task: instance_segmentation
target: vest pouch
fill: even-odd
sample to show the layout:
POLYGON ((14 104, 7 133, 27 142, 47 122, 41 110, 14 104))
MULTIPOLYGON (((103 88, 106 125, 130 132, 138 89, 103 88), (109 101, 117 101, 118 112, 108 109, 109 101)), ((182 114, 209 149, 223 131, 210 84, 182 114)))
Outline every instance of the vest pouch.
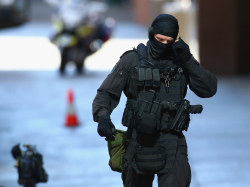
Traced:
POLYGON ((133 125, 133 120, 135 108, 137 103, 136 100, 130 99, 128 99, 126 105, 126 106, 123 113, 122 120, 122 124, 127 127, 132 127, 133 125))
MULTIPOLYGON (((143 98, 139 100, 137 107, 137 111, 135 117, 135 121, 134 121, 137 131, 144 134, 153 134, 160 130, 160 122, 161 108, 161 104, 157 101, 153 101, 153 97, 141 97, 143 98)), ((154 94, 149 92, 148 92, 150 94, 154 94)))
POLYGON ((160 79, 160 74, 159 69, 153 69, 152 73, 153 75, 153 87, 155 88, 159 88, 161 84, 160 79))
POLYGON ((157 119, 156 115, 152 113, 143 113, 142 117, 140 118, 136 117, 135 122, 136 128, 138 132, 145 134, 152 134, 156 133, 160 124, 159 121, 159 119, 157 119))
POLYGON ((148 88, 152 87, 153 81, 152 73, 152 69, 150 68, 146 68, 145 71, 145 87, 150 87, 148 88))
POLYGON ((160 170, 163 169, 166 163, 166 155, 164 149, 158 145, 153 146, 155 147, 146 147, 138 146, 135 152, 135 163, 138 169, 143 172, 146 173, 155 173, 160 170))
POLYGON ((146 76, 145 73, 145 69, 143 68, 139 68, 138 71, 138 78, 137 85, 139 88, 143 88, 144 86, 146 77, 144 76, 146 76))
POLYGON ((131 110, 126 107, 124 110, 124 112, 122 118, 122 124, 127 127, 131 127, 133 124, 132 125, 133 114, 133 110, 131 110))

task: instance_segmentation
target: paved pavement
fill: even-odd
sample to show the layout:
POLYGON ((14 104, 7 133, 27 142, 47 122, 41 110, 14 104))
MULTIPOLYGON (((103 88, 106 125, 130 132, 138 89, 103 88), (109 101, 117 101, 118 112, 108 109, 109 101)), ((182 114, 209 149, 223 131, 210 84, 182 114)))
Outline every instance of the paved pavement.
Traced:
MULTIPOLYGON (((108 154, 105 141, 96 134, 96 124, 92 121, 91 110, 91 103, 96 93, 96 90, 108 72, 87 71, 85 76, 77 76, 59 77, 56 71, 3 71, 0 74, 1 95, 0 114, 0 139, 1 143, 0 150, 0 185, 7 187, 17 186, 17 171, 13 166, 15 162, 10 153, 11 147, 18 142, 35 144, 37 148, 44 156, 45 165, 50 177, 48 183, 37 186, 65 187, 72 186, 76 187, 89 186, 112 186, 117 187, 122 185, 119 173, 112 172, 108 166, 108 154), (73 130, 64 126, 67 108, 66 93, 69 88, 73 88, 75 95, 75 105, 81 125, 73 130)), ((250 153, 249 149, 250 141, 249 113, 250 109, 250 79, 246 77, 219 77, 219 87, 217 95, 210 99, 202 99, 189 92, 188 97, 193 104, 199 103, 204 105, 203 115, 193 115, 189 130, 186 134, 189 149, 189 157, 192 170, 192 187, 248 187, 250 182, 250 153)), ((111 116, 118 129, 124 129, 120 124, 122 110, 125 104, 125 98, 123 97, 118 107, 111 116)))
POLYGON ((61 78, 55 71, 31 72, 20 71, 22 72, 0 72, 1 91, 0 117, 1 123, 0 130, 1 134, 0 139, 2 143, 0 149, 0 185, 7 187, 12 187, 16 186, 17 172, 13 166, 15 162, 10 153, 11 147, 18 142, 25 143, 35 144, 37 148, 44 156, 45 167, 50 175, 49 182, 37 186, 50 186, 67 187, 72 186, 76 187, 89 186, 121 186, 120 174, 111 172, 107 165, 108 159, 108 154, 106 148, 106 142, 97 136, 96 130, 96 126, 92 120, 91 113, 91 102, 95 96, 97 85, 99 85, 106 74, 102 73, 91 72, 87 75, 82 77, 73 77, 61 78), (67 89, 73 88, 75 95, 75 105, 81 124, 78 128, 72 129, 64 127, 67 108, 67 89))
POLYGON ((197 100, 195 101, 204 105, 204 110, 202 115, 194 116, 192 123, 187 134, 187 138, 189 146, 190 160, 192 166, 194 182, 199 186, 228 187, 245 187, 250 185, 250 153, 249 149, 250 141, 250 125, 249 127, 250 97, 249 95, 250 91, 250 81, 249 77, 219 77, 218 91, 216 96, 210 99, 198 99, 195 97, 191 97, 191 101, 197 100))

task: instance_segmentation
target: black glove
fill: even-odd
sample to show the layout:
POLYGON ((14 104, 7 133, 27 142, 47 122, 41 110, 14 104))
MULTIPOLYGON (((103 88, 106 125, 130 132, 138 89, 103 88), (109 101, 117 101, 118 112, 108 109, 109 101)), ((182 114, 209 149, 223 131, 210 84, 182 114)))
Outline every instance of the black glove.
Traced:
POLYGON ((189 60, 192 55, 190 52, 190 50, 188 44, 186 44, 179 36, 179 40, 173 44, 173 48, 177 53, 179 55, 180 59, 182 62, 183 63, 184 63, 189 60))
POLYGON ((114 125, 111 121, 111 119, 108 119, 100 118, 97 130, 99 135, 102 137, 106 137, 109 140, 114 140, 115 138, 115 134, 116 130, 114 125))

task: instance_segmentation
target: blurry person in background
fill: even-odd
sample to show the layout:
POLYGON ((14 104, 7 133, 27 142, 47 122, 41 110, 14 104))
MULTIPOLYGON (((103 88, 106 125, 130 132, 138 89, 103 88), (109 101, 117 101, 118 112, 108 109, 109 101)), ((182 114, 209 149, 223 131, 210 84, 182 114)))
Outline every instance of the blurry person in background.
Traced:
MULTIPOLYGON (((123 91, 127 99, 126 107, 122 119, 122 124, 127 127, 127 131, 128 143, 125 144, 126 148, 125 158, 121 168, 123 183, 125 187, 151 187, 156 173, 157 174, 159 187, 189 187, 191 180, 191 169, 188 161, 187 146, 183 131, 188 129, 190 118, 190 113, 201 113, 202 109, 202 105, 190 105, 189 101, 185 99, 187 91, 187 86, 198 96, 202 98, 208 98, 214 96, 217 90, 217 80, 215 76, 198 63, 191 53, 188 45, 181 38, 177 39, 179 28, 177 19, 171 15, 167 14, 160 14, 154 20, 149 28, 149 39, 146 45, 140 43, 137 48, 126 52, 121 56, 118 62, 99 88, 96 96, 93 102, 93 117, 95 122, 99 122, 97 130, 100 136, 104 137, 111 142, 116 138, 116 129, 110 118, 111 113, 118 104, 123 91)), ((119 142, 113 141, 115 145, 119 142)))
POLYGON ((114 24, 114 20, 111 18, 102 19, 101 12, 106 11, 105 4, 96 2, 96 3, 86 0, 73 0, 55 1, 47 0, 50 4, 54 6, 55 10, 55 14, 53 16, 53 22, 56 28, 56 32, 51 39, 53 43, 57 45, 59 49, 61 54, 60 73, 64 74, 67 63, 74 62, 78 73, 82 73, 84 65, 85 58, 92 54, 101 48, 102 44, 108 40, 111 36, 112 31, 114 24))

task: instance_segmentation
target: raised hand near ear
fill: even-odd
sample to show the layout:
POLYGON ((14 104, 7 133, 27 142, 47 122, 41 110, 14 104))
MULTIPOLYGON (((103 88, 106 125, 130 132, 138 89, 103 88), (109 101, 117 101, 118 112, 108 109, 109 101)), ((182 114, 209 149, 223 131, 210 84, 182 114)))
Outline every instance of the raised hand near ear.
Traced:
POLYGON ((187 44, 179 37, 179 39, 175 41, 175 43, 173 45, 173 49, 176 50, 176 51, 180 58, 182 62, 183 63, 184 63, 189 60, 192 55, 190 52, 189 45, 187 44))

